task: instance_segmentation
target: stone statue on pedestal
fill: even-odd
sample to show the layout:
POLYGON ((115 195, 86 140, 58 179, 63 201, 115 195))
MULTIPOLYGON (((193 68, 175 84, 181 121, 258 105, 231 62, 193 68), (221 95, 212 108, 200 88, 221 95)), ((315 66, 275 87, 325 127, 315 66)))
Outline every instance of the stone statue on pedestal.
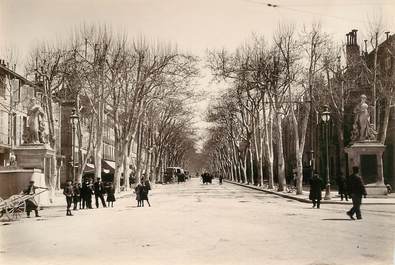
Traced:
POLYGON ((45 132, 44 112, 42 108, 35 98, 32 98, 30 102, 31 103, 27 113, 28 117, 28 125, 26 133, 24 135, 24 143, 27 144, 32 144, 47 143, 47 136, 45 132))
POLYGON ((354 109, 354 113, 355 117, 353 127, 351 134, 351 138, 352 142, 374 141, 377 140, 377 132, 375 131, 370 123, 370 117, 368 109, 369 106, 366 102, 366 95, 361 95, 361 101, 354 109))

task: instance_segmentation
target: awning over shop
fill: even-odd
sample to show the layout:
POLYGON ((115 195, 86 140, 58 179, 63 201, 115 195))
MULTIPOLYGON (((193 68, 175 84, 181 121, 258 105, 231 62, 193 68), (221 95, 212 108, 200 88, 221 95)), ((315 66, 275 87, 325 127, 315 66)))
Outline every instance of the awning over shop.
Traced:
POLYGON ((113 161, 106 160, 102 160, 102 167, 104 172, 107 173, 114 173, 115 171, 115 162, 113 161), (110 172, 105 172, 108 171, 110 172))
POLYGON ((87 163, 84 170, 84 173, 93 172, 94 172, 95 168, 95 165, 93 164, 87 163))

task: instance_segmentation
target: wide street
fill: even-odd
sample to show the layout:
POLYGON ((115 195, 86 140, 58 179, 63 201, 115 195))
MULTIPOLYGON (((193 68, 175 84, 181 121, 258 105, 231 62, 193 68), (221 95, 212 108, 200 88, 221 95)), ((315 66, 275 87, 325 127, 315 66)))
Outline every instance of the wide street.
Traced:
POLYGON ((244 264, 348 264, 394 264, 395 206, 362 205, 363 221, 350 221, 344 212, 350 207, 346 205, 322 205, 321 209, 312 209, 310 204, 302 203, 248 189, 227 183, 220 186, 215 179, 212 185, 202 185, 197 178, 184 184, 156 185, 150 194, 152 207, 137 208, 134 196, 117 200, 114 208, 103 208, 73 212, 74 217, 65 217, 65 209, 59 208, 46 209, 40 212, 42 218, 24 218, 20 221, 11 223, 3 222, 1 226, 0 264, 46 264, 50 265, 65 264, 244 264))

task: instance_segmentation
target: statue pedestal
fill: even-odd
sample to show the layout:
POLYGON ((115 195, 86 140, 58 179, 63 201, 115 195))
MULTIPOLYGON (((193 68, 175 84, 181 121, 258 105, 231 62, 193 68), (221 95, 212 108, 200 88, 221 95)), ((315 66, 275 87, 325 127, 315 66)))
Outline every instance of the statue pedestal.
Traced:
POLYGON ((365 187, 368 195, 387 195, 387 189, 384 183, 383 168, 383 163, 382 156, 386 146, 378 142, 368 141, 363 142, 357 142, 353 144, 349 147, 345 148, 345 151, 348 155, 348 165, 349 175, 353 174, 352 173, 352 167, 356 166, 360 168, 360 173, 366 185, 365 187))
POLYGON ((48 146, 44 144, 27 144, 25 145, 21 145, 15 148, 14 152, 17 158, 17 163, 18 167, 26 169, 31 169, 36 168, 40 169, 45 170, 46 166, 47 159, 55 155, 54 150, 48 146))
MULTIPOLYGON (((53 167, 52 158, 55 154, 55 151, 47 145, 43 144, 25 144, 17 147, 13 150, 17 161, 17 168, 11 168, 0 171, 0 183, 2 183, 0 190, 0 197, 7 198, 14 194, 18 194, 26 188, 31 180, 35 182, 34 186, 49 187, 53 167)), ((49 195, 47 191, 37 196, 37 201, 39 201, 40 206, 45 206, 49 205, 49 195)))

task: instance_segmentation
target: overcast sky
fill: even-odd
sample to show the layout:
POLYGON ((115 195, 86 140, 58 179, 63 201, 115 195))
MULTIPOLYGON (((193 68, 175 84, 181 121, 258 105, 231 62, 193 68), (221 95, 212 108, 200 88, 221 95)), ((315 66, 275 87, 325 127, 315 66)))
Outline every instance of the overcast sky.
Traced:
MULTIPOLYGON (((207 49, 218 48, 225 48, 234 49, 254 33, 265 35, 268 40, 279 22, 288 22, 295 23, 300 26, 314 22, 320 21, 325 31, 333 36, 334 40, 344 41, 346 33, 353 29, 359 29, 358 40, 361 42, 368 27, 368 20, 381 16, 389 31, 395 31, 395 0, 381 0, 288 0, 284 1, 236 0, 0 0, 0 57, 4 57, 4 50, 10 47, 19 54, 19 61, 21 65, 28 51, 41 41, 53 41, 69 35, 73 28, 84 23, 103 23, 111 25, 115 31, 125 32, 131 37, 143 34, 150 39, 175 43, 180 49, 204 56, 207 49), (268 3, 277 4, 275 8, 267 6, 268 3)), ((201 83, 201 88, 209 92, 215 91, 215 85, 208 85, 206 77, 201 83)), ((205 105, 201 104, 201 112, 205 105)))

